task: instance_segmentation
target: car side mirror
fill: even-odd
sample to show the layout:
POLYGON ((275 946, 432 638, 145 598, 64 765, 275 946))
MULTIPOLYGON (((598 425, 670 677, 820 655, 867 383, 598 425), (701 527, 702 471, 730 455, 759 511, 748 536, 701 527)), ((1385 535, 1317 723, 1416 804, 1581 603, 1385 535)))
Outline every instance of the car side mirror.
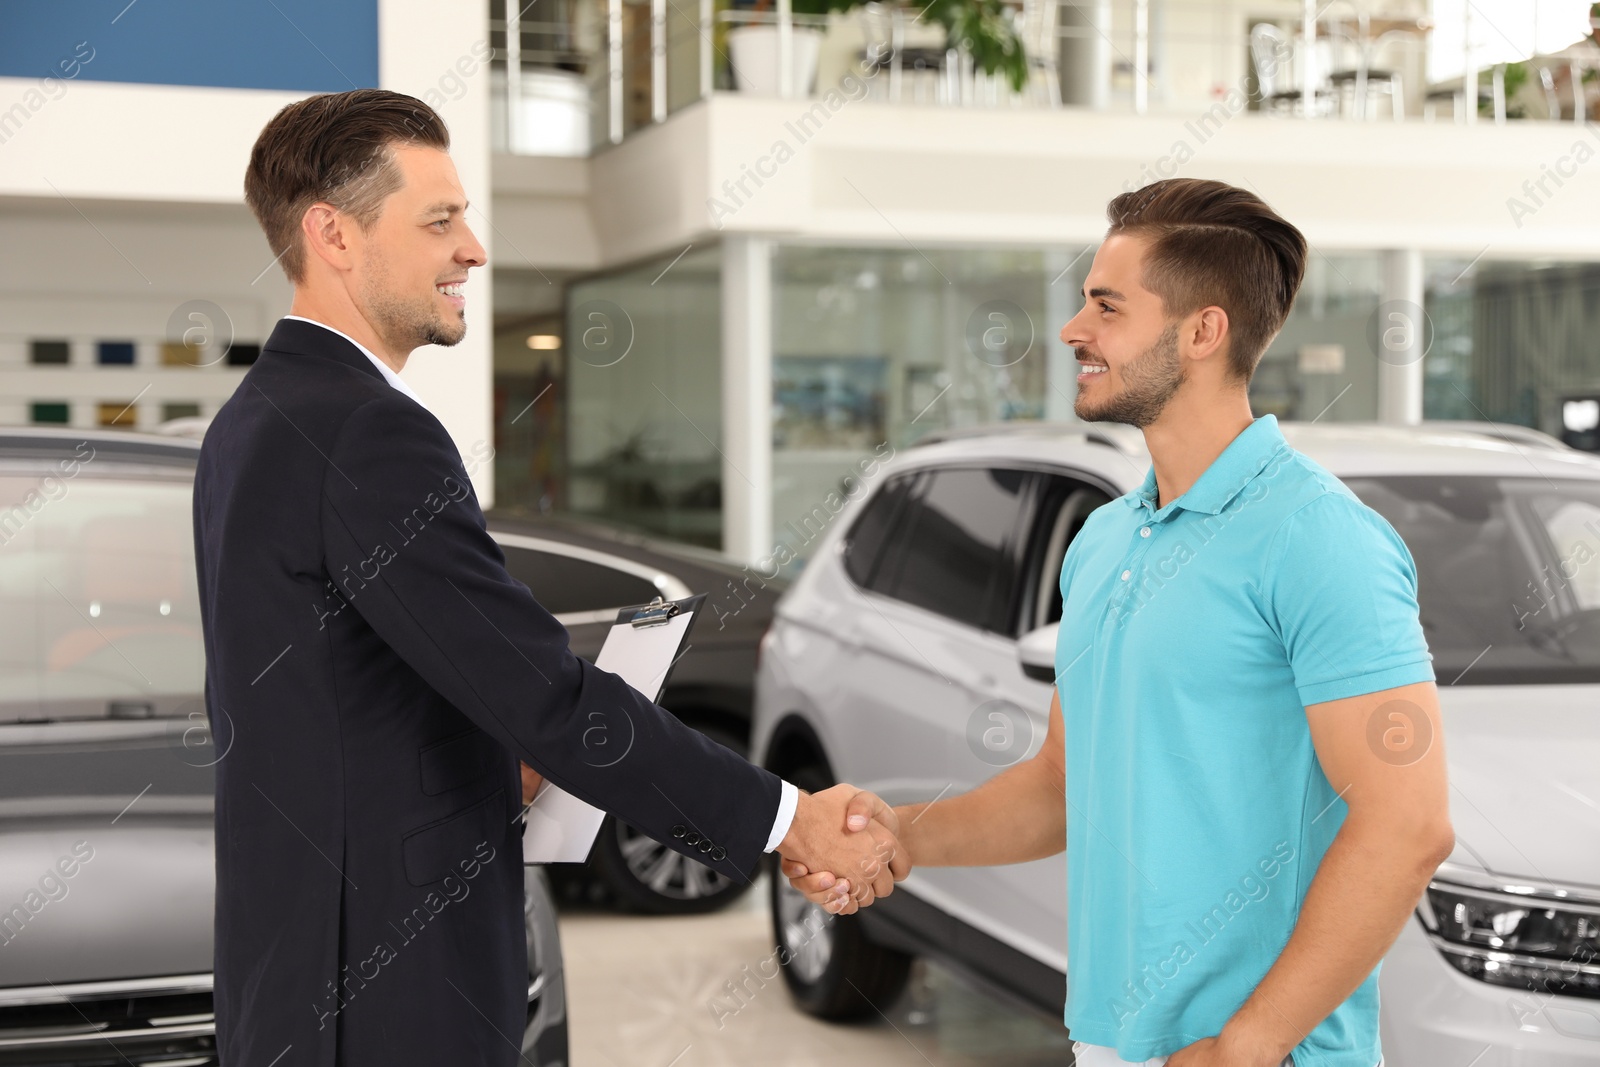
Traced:
POLYGON ((1053 623, 1024 635, 1018 642, 1018 656, 1023 673, 1029 678, 1046 683, 1054 683, 1056 679, 1055 661, 1059 624, 1053 623))

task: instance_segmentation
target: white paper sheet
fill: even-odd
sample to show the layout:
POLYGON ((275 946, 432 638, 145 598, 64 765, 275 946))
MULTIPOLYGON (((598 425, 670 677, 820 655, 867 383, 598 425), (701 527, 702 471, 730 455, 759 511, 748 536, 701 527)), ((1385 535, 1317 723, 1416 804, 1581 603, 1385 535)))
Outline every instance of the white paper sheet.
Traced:
MULTIPOLYGON (((523 842, 524 863, 585 862, 606 814, 547 781, 541 786, 527 812, 523 842)), ((694 614, 685 611, 662 623, 638 628, 627 622, 614 624, 595 661, 596 666, 622 678, 652 701, 656 700, 694 614)))

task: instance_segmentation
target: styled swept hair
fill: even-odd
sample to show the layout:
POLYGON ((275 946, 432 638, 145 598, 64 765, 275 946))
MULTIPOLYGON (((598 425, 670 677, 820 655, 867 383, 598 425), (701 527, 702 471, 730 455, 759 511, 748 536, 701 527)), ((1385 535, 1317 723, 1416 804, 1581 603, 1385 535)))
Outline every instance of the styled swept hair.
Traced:
POLYGON ((323 201, 352 216, 363 230, 370 230, 386 200, 403 182, 391 148, 398 143, 449 150, 449 133, 443 121, 429 105, 413 97, 381 89, 360 89, 347 92, 315 95, 282 108, 267 124, 254 144, 244 182, 245 198, 291 283, 304 279, 305 249, 299 232, 306 209, 323 201))
POLYGON ((1232 377, 1248 383, 1265 351, 1284 324, 1304 276, 1307 248, 1304 236, 1253 193, 1218 181, 1178 178, 1158 181, 1114 198, 1106 208, 1111 234, 1137 235, 1150 241, 1144 257, 1142 284, 1159 297, 1168 316, 1180 317, 1214 304, 1227 312, 1229 325, 1228 364, 1232 377))

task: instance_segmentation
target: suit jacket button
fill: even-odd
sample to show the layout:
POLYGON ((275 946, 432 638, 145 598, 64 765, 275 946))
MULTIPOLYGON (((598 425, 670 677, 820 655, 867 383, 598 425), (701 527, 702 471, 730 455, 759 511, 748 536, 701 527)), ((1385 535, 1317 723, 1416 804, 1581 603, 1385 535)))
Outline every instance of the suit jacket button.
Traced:
POLYGON ((725 859, 727 854, 725 848, 718 846, 713 849, 711 854, 711 858, 717 861, 721 861, 725 859))
POLYGON ((715 846, 709 839, 705 839, 700 842, 699 848, 702 853, 710 853, 715 846))
POLYGON ((684 839, 685 843, 692 847, 698 845, 702 839, 698 833, 690 832, 684 839))
POLYGON ((672 827, 671 833, 674 838, 684 838, 686 831, 686 826, 679 824, 672 827))

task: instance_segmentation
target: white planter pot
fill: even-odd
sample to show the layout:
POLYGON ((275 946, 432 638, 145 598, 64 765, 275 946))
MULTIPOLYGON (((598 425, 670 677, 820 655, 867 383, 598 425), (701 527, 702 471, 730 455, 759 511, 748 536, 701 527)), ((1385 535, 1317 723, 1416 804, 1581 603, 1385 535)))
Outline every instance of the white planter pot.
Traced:
POLYGON ((495 149, 524 154, 558 156, 586 156, 591 148, 591 105, 588 88, 581 75, 563 70, 525 69, 522 74, 520 99, 511 116, 507 115, 508 94, 503 70, 492 71, 493 85, 491 104, 495 149))
MULTIPOLYGON (((751 25, 731 29, 728 34, 729 56, 737 88, 741 91, 760 95, 779 96, 779 39, 777 26, 751 25)), ((815 84, 822 31, 798 26, 792 29, 792 74, 795 97, 809 96, 815 84)))

